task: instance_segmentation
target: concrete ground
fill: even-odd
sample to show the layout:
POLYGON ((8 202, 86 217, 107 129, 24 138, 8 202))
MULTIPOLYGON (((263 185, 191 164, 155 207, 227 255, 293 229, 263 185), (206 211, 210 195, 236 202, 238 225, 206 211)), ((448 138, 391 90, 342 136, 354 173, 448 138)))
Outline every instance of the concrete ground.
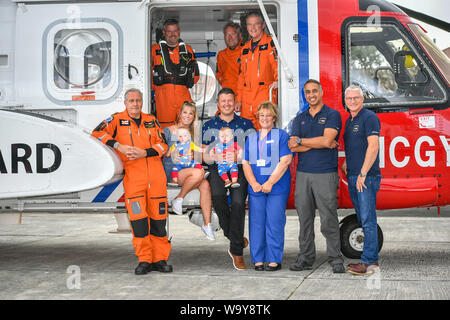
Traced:
MULTIPOLYGON (((436 209, 416 209, 379 211, 379 223, 384 233, 384 245, 380 255, 380 271, 370 276, 356 276, 349 274, 333 274, 326 260, 324 239, 320 232, 320 220, 316 218, 316 236, 317 258, 312 271, 292 272, 288 267, 296 258, 298 251, 298 220, 295 211, 288 211, 285 239, 285 250, 282 270, 275 272, 255 272, 250 263, 249 249, 245 249, 244 254, 248 269, 243 271, 235 270, 227 253, 228 243, 221 231, 216 232, 216 241, 207 241, 199 228, 189 222, 187 216, 170 215, 170 232, 173 246, 170 261, 175 271, 170 274, 152 272, 144 276, 135 276, 134 272, 137 262, 131 243, 131 233, 114 233, 116 223, 113 214, 24 214, 20 225, 0 225, 0 300, 55 299, 62 300, 83 299, 121 299, 226 300, 328 300, 352 299, 387 300, 395 299, 404 300, 419 299, 450 300, 450 207, 446 207, 439 216, 436 209)), ((339 210, 340 219, 350 212, 345 210, 339 210)), ((355 261, 346 259, 345 264, 355 261)))

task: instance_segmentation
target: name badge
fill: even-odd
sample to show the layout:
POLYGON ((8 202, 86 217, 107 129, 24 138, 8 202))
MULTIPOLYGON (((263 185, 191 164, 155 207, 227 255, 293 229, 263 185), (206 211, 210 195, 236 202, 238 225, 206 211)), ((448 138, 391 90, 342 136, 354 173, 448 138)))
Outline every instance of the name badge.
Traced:
POLYGON ((261 159, 257 160, 257 166, 260 167, 264 167, 265 165, 265 161, 264 159, 261 159))

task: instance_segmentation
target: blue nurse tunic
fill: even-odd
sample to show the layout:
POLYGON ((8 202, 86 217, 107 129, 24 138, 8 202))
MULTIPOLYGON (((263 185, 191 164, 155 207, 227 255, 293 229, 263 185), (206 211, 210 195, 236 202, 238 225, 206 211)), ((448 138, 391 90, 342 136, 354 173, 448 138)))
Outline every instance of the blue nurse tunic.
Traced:
MULTIPOLYGON (((284 229, 286 222, 286 218, 285 211, 289 195, 291 180, 291 175, 288 169, 273 187, 270 193, 254 192, 250 184, 248 185, 249 199, 249 230, 251 259, 253 263, 262 262, 270 262, 281 263, 282 259, 284 244, 284 229)), ((279 162, 281 157, 288 155, 292 153, 288 147, 289 136, 286 132, 275 127, 271 129, 266 137, 260 141, 260 131, 249 135, 246 141, 244 159, 250 163, 252 170, 257 182, 262 185, 267 181, 279 162)))

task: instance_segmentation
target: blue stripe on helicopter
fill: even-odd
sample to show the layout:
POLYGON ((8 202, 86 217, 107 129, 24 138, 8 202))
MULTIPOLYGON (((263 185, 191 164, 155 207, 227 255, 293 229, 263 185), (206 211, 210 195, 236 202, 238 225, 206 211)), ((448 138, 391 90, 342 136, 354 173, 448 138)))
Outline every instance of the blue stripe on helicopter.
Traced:
MULTIPOLYGON (((298 0, 297 3, 298 32, 299 37, 298 40, 298 64, 299 106, 298 114, 304 111, 310 107, 306 100, 304 93, 303 86, 305 82, 309 79, 309 55, 308 32, 308 8, 307 4, 308 0, 298 0)), ((292 123, 293 119, 291 119, 288 124, 285 130, 289 133, 292 127, 292 123)))
MULTIPOLYGON (((298 80, 299 88, 299 112, 302 112, 307 109, 309 105, 306 101, 303 91, 303 85, 309 78, 309 55, 308 32, 308 6, 307 4, 308 0, 297 0, 298 18, 298 31, 299 37, 298 44, 299 60, 298 58, 299 72, 299 82, 298 80)), ((318 59, 320 57, 314 57, 318 59)))
POLYGON ((101 190, 96 196, 93 200, 92 202, 105 202, 108 198, 114 191, 117 187, 122 181, 122 179, 120 179, 120 180, 111 184, 104 186, 101 190))

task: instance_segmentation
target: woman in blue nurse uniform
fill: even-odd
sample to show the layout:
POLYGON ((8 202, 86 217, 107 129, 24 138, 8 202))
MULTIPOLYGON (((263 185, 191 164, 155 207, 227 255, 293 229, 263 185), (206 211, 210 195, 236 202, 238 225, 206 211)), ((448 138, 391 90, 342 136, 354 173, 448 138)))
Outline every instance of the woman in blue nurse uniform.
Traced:
POLYGON ((286 222, 285 211, 290 190, 291 176, 288 168, 292 158, 292 153, 288 147, 289 135, 284 131, 274 126, 278 116, 277 106, 269 101, 259 104, 257 115, 261 130, 248 136, 245 147, 245 156, 243 162, 244 173, 248 182, 249 202, 249 230, 251 259, 257 271, 275 271, 281 269, 284 244, 284 230, 286 222), (266 261, 267 265, 263 266, 266 261))

